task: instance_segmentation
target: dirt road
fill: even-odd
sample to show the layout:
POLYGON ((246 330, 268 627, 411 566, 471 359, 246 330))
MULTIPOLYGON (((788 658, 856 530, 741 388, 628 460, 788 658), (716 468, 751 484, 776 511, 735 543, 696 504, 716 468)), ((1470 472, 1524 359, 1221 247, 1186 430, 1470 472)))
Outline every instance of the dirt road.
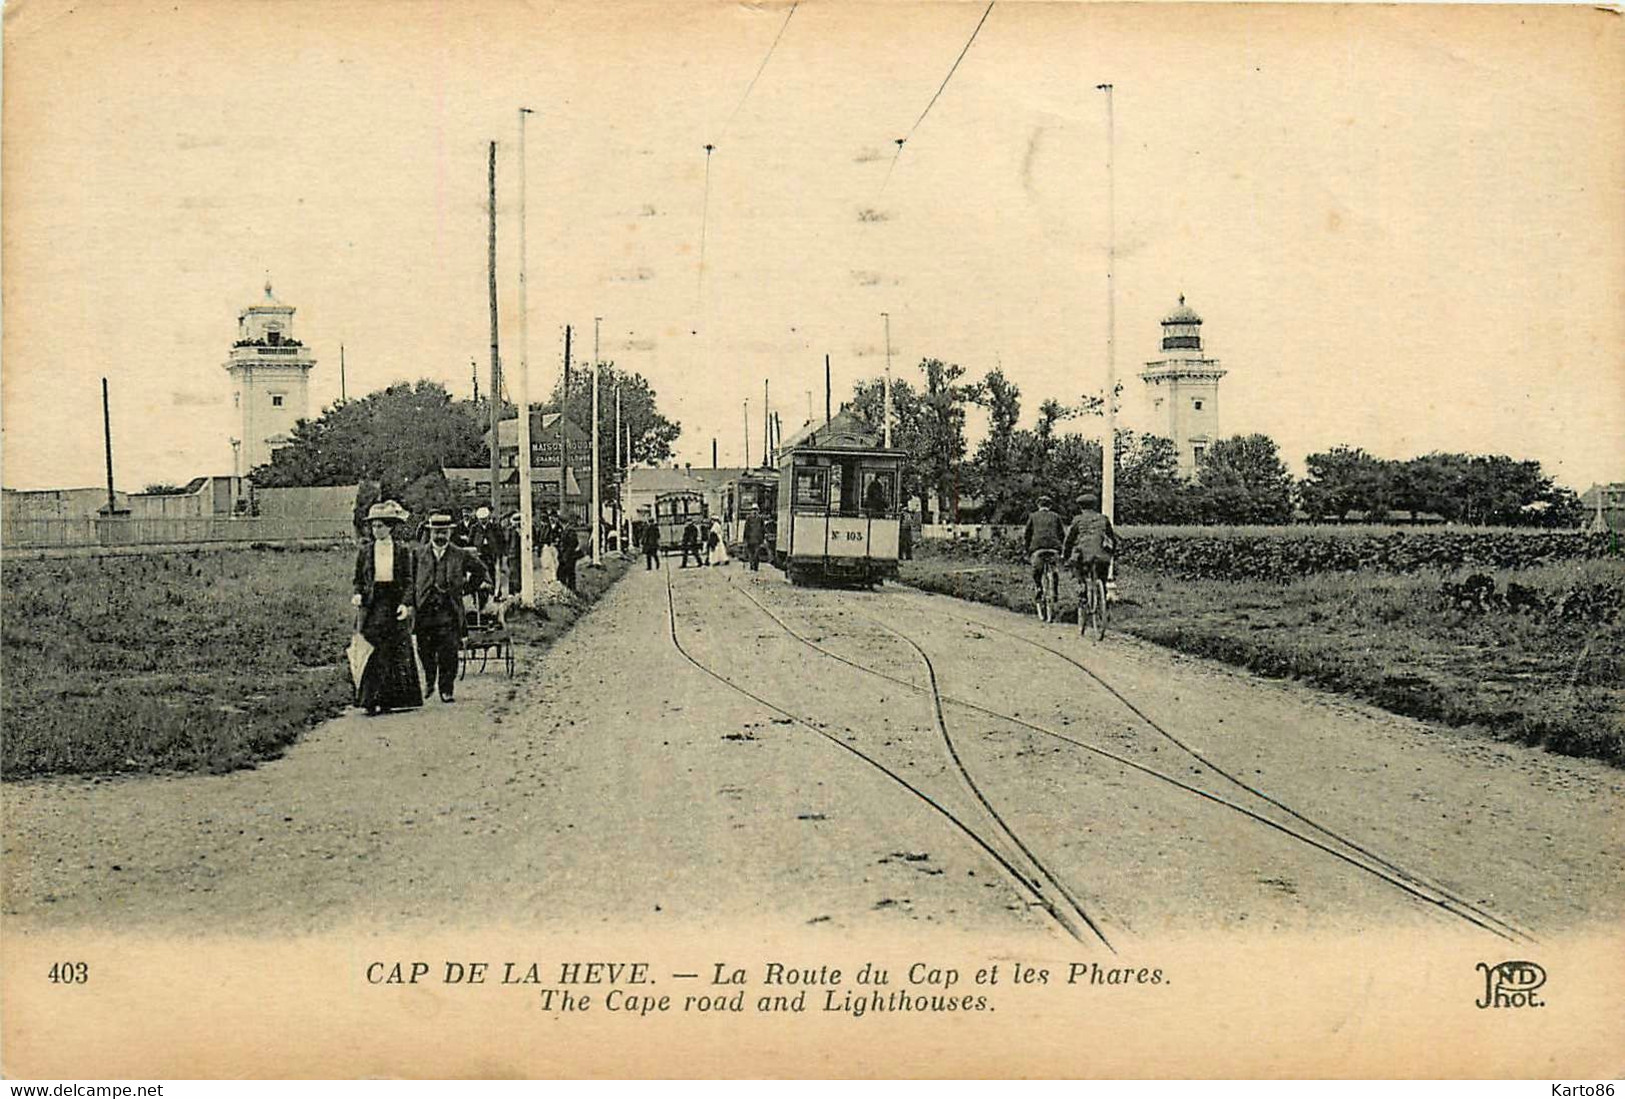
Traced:
POLYGON ((5 911, 15 927, 139 927, 303 933, 350 921, 381 921, 396 929, 510 921, 547 927, 683 929, 743 921, 759 929, 1038 931, 1097 946, 1219 930, 1287 931, 1446 928, 1515 940, 1611 922, 1625 899, 1625 776, 1605 767, 1469 738, 1115 637, 1091 644, 1058 625, 893 587, 869 594, 789 588, 777 571, 714 570, 634 571, 518 682, 489 673, 466 680, 456 704, 369 719, 354 713, 316 729, 280 760, 236 775, 15 783, 4 787, 5 911))

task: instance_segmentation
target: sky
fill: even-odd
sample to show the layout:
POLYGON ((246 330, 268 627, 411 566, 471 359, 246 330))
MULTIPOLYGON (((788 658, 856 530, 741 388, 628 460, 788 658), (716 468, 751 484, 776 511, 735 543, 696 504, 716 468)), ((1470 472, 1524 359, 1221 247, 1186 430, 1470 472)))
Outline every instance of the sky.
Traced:
POLYGON ((1533 458, 1569 487, 1625 478, 1625 110, 1618 15, 1587 8, 996 4, 944 86, 986 3, 583 3, 21 3, 6 6, 3 131, 3 482, 12 489, 101 484, 100 378, 109 378, 118 488, 230 471, 233 421, 225 362, 240 309, 260 299, 268 276, 315 356, 311 415, 338 398, 341 343, 351 397, 403 379, 436 378, 466 397, 473 363, 488 382, 487 146, 497 140, 500 333, 506 371, 528 358, 533 400, 548 393, 561 370, 564 325, 574 325, 576 362, 591 358, 596 319, 602 357, 647 377, 682 430, 678 460, 740 464, 747 418, 759 458, 763 379, 788 434, 822 405, 824 355, 830 355, 836 402, 885 368, 883 312, 890 314, 893 376, 915 381, 922 356, 958 362, 976 377, 997 366, 1021 387, 1026 424, 1047 396, 1070 402, 1105 385, 1108 340, 1107 248, 1115 238, 1115 349, 1127 423, 1144 426, 1142 370, 1180 293, 1203 317, 1207 348, 1230 372, 1220 384, 1221 433, 1266 432, 1297 472, 1311 451, 1348 443, 1391 458, 1451 449, 1533 458), (520 341, 518 107, 527 106, 525 169, 528 347, 520 341), (1109 229, 1107 146, 1113 153, 1115 235, 1109 229), (1109 141, 1103 82, 1114 85, 1109 141))

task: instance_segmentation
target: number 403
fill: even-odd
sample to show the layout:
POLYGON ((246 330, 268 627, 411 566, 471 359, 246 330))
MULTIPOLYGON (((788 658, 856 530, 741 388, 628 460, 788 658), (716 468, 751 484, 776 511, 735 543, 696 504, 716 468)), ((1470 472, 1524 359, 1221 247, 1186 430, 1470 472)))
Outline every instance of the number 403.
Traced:
POLYGON ((52 965, 48 974, 48 980, 53 983, 68 984, 81 984, 88 983, 88 963, 81 962, 59 962, 52 965))

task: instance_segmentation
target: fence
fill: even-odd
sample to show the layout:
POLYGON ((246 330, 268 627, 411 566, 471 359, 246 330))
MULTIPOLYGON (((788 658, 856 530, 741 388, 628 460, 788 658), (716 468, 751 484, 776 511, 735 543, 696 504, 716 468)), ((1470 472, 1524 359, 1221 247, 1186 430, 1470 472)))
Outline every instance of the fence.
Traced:
POLYGON ((1024 529, 1023 525, 973 524, 934 524, 921 526, 918 531, 923 540, 963 540, 967 539, 994 540, 998 538, 1020 537, 1024 529))
POLYGON ((96 546, 127 546, 235 542, 285 542, 353 538, 354 528, 351 518, 219 517, 176 518, 82 518, 18 520, 0 526, 0 542, 8 549, 96 546))

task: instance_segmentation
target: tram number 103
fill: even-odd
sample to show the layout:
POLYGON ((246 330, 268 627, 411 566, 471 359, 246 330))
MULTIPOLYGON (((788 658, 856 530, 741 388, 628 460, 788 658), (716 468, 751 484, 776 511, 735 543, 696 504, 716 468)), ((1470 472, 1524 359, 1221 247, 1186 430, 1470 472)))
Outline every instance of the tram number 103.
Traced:
POLYGON ((840 540, 854 542, 861 542, 864 538, 864 532, 855 530, 848 530, 832 532, 840 540))

